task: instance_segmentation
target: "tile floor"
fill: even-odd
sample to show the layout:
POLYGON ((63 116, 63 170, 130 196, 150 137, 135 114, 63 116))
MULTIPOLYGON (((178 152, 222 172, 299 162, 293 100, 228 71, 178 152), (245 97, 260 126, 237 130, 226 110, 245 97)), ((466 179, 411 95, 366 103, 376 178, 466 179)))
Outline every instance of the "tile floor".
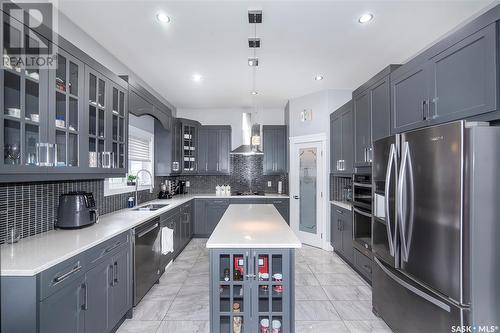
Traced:
MULTIPOLYGON (((296 333, 390 333, 391 331, 384 322, 371 313, 371 288, 348 266, 334 253, 306 246, 296 252, 296 300, 295 305, 296 333)), ((209 294, 208 278, 209 263, 208 252, 205 246, 206 239, 193 239, 160 279, 160 283, 154 286, 134 310, 132 319, 124 321, 117 333, 209 333, 209 294)))

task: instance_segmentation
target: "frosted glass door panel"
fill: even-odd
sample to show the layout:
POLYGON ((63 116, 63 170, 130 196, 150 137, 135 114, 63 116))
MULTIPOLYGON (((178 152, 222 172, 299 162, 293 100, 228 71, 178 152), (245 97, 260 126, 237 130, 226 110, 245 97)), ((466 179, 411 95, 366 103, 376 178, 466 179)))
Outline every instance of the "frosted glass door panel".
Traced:
POLYGON ((317 205, 316 201, 317 187, 317 147, 312 147, 310 148, 303 148, 299 149, 299 175, 300 209, 300 217, 299 230, 305 232, 316 234, 317 230, 316 209, 317 205))

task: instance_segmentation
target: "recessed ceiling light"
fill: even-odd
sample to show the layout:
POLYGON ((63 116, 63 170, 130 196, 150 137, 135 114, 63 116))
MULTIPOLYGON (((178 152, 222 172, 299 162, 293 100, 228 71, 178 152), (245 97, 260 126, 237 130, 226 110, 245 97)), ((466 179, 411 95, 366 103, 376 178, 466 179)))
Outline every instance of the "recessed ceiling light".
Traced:
POLYGON ((314 79, 317 81, 320 81, 324 79, 325 78, 321 75, 317 75, 317 77, 316 75, 314 79))
POLYGON ((170 17, 165 14, 165 13, 160 12, 156 14, 156 19, 161 23, 169 23, 170 21, 170 17))
POLYGON ((256 91, 252 91, 251 93, 252 95, 256 95, 259 93, 256 91))
POLYGON ((373 14, 369 13, 364 13, 366 14, 361 15, 358 20, 359 23, 364 24, 370 22, 373 18, 373 14))
POLYGON ((199 74, 193 74, 192 76, 192 80, 196 82, 201 82, 202 78, 203 77, 199 74))

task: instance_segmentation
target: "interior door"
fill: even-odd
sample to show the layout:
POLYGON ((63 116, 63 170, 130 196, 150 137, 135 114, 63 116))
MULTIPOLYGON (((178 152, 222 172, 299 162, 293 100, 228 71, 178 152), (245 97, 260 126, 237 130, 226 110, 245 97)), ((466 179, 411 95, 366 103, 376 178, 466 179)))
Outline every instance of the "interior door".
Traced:
POLYGON ((461 122, 456 122, 402 134, 402 151, 400 176, 398 181, 399 195, 399 216, 402 253, 401 267, 404 271, 428 286, 457 301, 461 301, 461 265, 462 204, 463 166, 463 126, 461 122))
POLYGON ((291 205, 291 225, 293 230, 304 243, 322 248, 323 216, 322 212, 323 208, 322 197, 323 191, 323 161, 322 144, 320 141, 307 143, 295 143, 292 148, 293 158, 291 174, 291 192, 292 196, 291 205))

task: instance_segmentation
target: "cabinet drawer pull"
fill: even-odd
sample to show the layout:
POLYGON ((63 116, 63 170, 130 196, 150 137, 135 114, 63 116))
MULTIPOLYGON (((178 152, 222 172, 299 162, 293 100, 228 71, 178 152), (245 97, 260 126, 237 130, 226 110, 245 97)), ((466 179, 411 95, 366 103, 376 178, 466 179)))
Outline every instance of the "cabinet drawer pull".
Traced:
POLYGON ((62 275, 58 276, 53 279, 54 284, 57 284, 65 280, 82 269, 82 266, 78 263, 76 266, 69 271, 65 273, 62 275))
POLYGON ((113 245, 106 248, 104 252, 104 253, 108 253, 114 250, 115 249, 120 245, 121 245, 121 241, 116 242, 118 243, 113 244, 113 245))

